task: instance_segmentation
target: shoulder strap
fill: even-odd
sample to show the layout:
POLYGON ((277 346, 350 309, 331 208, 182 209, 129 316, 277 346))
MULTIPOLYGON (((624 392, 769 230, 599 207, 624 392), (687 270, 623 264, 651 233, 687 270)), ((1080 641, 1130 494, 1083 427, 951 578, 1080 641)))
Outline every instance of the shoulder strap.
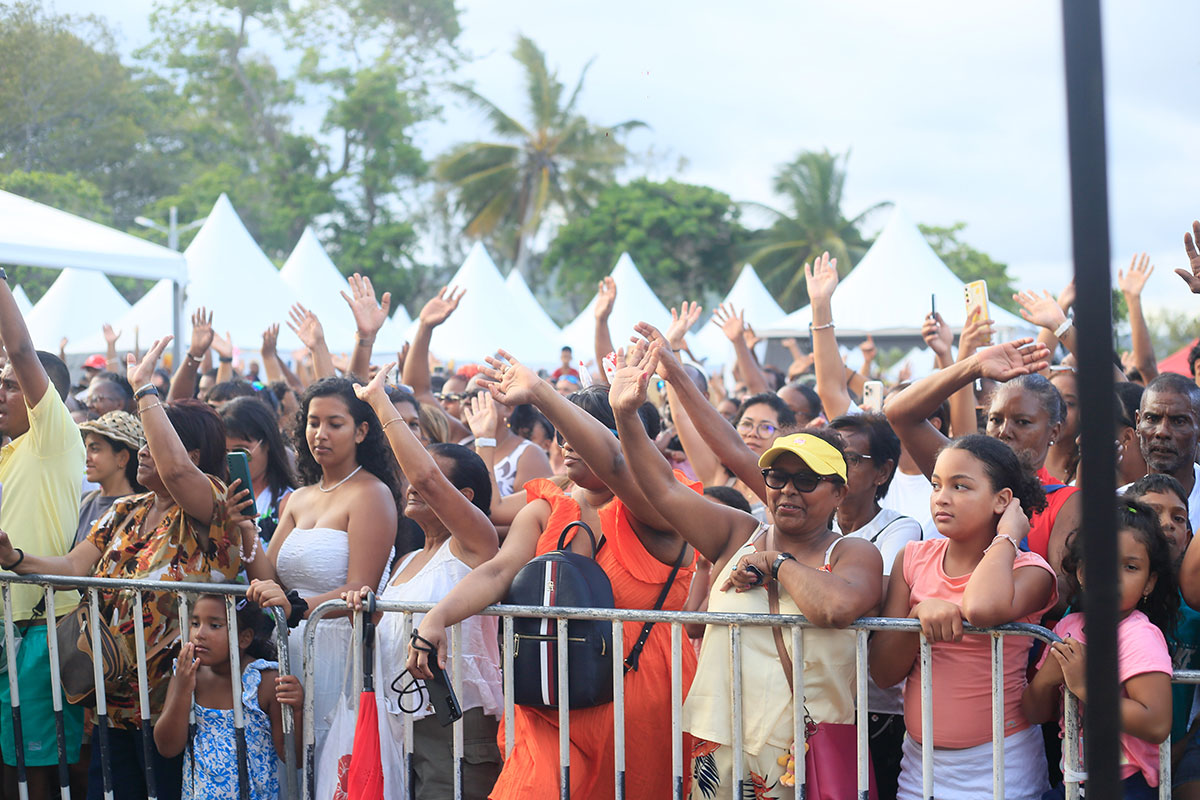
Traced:
POLYGON ((896 517, 887 523, 868 540, 870 543, 875 544, 879 537, 894 523, 902 519, 907 519, 908 517, 901 515, 896 517))
MULTIPOLYGON (((785 649, 781 629, 777 626, 773 626, 772 632, 780 663, 786 676, 789 687, 794 693, 793 676, 793 661, 785 649)), ((779 614, 779 591, 777 581, 768 581, 767 590, 770 614, 775 615, 779 614)))
MULTIPOLYGON (((640 655, 645 645, 654 623, 650 621, 643 624, 640 634, 624 663, 625 672, 637 671, 640 655)), ((687 542, 685 541, 674 564, 671 572, 658 597, 653 610, 661 610, 673 585, 675 579, 682 565, 687 549, 687 542)))

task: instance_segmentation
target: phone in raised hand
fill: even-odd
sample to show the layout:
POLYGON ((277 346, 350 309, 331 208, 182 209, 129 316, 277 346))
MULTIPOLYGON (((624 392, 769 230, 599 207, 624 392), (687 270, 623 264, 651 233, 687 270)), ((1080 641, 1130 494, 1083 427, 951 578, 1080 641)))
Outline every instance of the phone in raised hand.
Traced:
POLYGON ((878 413, 882 410, 883 400, 883 386, 882 382, 875 380, 865 382, 864 386, 863 401, 863 409, 867 411, 878 413))
MULTIPOLYGON (((967 283, 964 288, 967 318, 967 325, 977 319, 990 319, 987 283, 981 279, 967 283), (977 306, 979 310, 978 314, 972 313, 977 306)), ((990 335, 986 344, 992 344, 990 335)))

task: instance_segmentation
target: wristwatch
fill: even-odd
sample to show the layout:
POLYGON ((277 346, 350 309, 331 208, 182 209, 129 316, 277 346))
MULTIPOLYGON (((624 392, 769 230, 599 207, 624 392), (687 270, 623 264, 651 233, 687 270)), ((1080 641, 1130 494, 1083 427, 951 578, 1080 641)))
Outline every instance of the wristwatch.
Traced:
POLYGON ((159 390, 152 384, 147 384, 136 391, 134 395, 134 400, 135 402, 146 396, 159 396, 159 390))
POLYGON ((773 580, 777 580, 779 570, 783 562, 787 560, 796 561, 795 557, 791 554, 787 552, 781 552, 774 561, 771 567, 771 577, 773 580))

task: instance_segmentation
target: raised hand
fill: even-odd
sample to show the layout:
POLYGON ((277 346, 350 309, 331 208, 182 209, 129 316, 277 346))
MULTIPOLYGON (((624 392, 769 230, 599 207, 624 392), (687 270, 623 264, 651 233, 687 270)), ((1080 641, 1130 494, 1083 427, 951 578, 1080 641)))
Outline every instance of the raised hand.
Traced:
POLYGON ((1189 260, 1189 269, 1176 268, 1175 272, 1187 283, 1192 293, 1200 295, 1200 248, 1200 220, 1192 222, 1192 232, 1184 234, 1184 241, 1185 251, 1189 260))
POLYGON ((649 379, 657 369, 660 351, 662 347, 660 342, 649 344, 643 340, 624 353, 618 353, 618 368, 610 380, 609 400, 614 412, 629 411, 636 411, 646 402, 649 379))
POLYGON ((203 307, 199 307, 192 315, 192 327, 191 342, 188 349, 188 355, 194 360, 198 361, 204 357, 212 344, 214 332, 212 326, 212 312, 203 307))
POLYGON ((1008 342, 990 346, 979 350, 975 354, 983 378, 989 378, 1003 382, 1022 375, 1037 372, 1047 368, 1050 354, 1046 346, 1027 337, 1008 342))
POLYGON ((745 329, 744 310, 740 315, 733 306, 728 304, 723 304, 717 308, 712 317, 712 322, 721 328, 723 332, 730 341, 735 343, 743 336, 745 329))
POLYGON ((262 335, 262 341, 261 354, 264 359, 277 358, 277 342, 280 324, 276 323, 267 328, 262 335))
POLYGON ((762 337, 758 336, 751 325, 747 323, 743 332, 743 338, 748 348, 752 349, 763 340, 762 337))
POLYGON ((672 320, 665 333, 665 341, 671 349, 683 349, 686 333, 692 328, 699 318, 703 307, 694 302, 684 301, 678 309, 671 308, 672 320))
POLYGON ((1055 330, 1066 320, 1066 316, 1056 299, 1047 291, 1043 290, 1041 297, 1034 291, 1023 291, 1012 296, 1021 307, 1020 312, 1023 318, 1034 324, 1051 331, 1055 330))
POLYGON ((836 258, 831 259, 828 252, 824 252, 821 257, 815 259, 812 265, 805 263, 804 268, 807 291, 811 302, 823 301, 828 302, 834 294, 839 280, 836 258))
POLYGON ((199 659, 196 654, 196 646, 194 642, 188 641, 181 646, 179 655, 176 663, 174 679, 184 693, 189 695, 194 691, 198 669, 200 664, 199 659))
POLYGON ((387 320, 391 302, 390 292, 385 292, 382 297, 382 302, 377 302, 374 288, 369 278, 356 273, 349 278, 352 295, 342 291, 341 295, 348 304, 353 314, 359 335, 372 338, 387 320))
POLYGON ((227 359, 232 358, 233 352, 233 345, 230 333, 227 331, 224 339, 213 331, 212 338, 212 349, 217 353, 219 357, 227 359))
POLYGON ((958 359, 962 360, 972 354, 981 346, 988 345, 992 341, 994 321, 983 318, 981 306, 976 305, 968 313, 968 321, 960 335, 958 359))
POLYGON ((877 353, 877 348, 872 337, 869 333, 867 337, 860 345, 859 348, 863 356, 865 362, 869 362, 873 361, 877 353))
POLYGON ((399 376, 403 374, 403 370, 410 350, 410 342, 405 342, 401 349, 397 354, 396 366, 398 379, 399 381, 399 376))
POLYGON ((1140 296, 1148 279, 1155 268, 1149 262, 1148 254, 1142 253, 1140 257, 1135 254, 1132 258, 1128 273, 1118 270, 1118 285, 1123 294, 1127 296, 1140 296))
POLYGON ((455 287, 443 286, 438 293, 425 304, 418 317, 419 321, 427 327, 432 328, 444 323, 457 308, 461 299, 465 294, 466 290, 455 287))
POLYGON ((102 325, 103 335, 106 342, 111 345, 114 345, 121 335, 121 331, 115 331, 110 324, 106 323, 102 325))
POLYGON ((381 403, 388 404, 388 400, 386 388, 387 376, 396 363, 391 362, 380 368, 365 386, 356 382, 353 387, 357 398, 374 406, 381 403))
POLYGON ((154 342, 145 356, 138 362, 132 353, 127 354, 127 379, 130 385, 135 391, 149 383, 162 353, 173 338, 173 336, 168 335, 154 342))
POLYGON ((288 326, 309 350, 313 350, 324 344, 323 328, 317 316, 300 303, 296 303, 289 311, 290 318, 287 322, 288 326))
POLYGON ((501 425, 501 418, 496 409, 495 401, 490 393, 481 392, 472 397, 465 407, 465 413, 467 422, 472 434, 477 438, 496 438, 501 425))
POLYGON ((908 383, 912 376, 912 367, 911 360, 906 360, 901 367, 897 375, 897 383, 908 383))
POLYGON ((1003 511, 997 525, 997 533, 1008 537, 1018 544, 1025 539, 1031 528, 1030 522, 1023 512, 1020 500, 1013 497, 1003 511))
POLYGON ((536 389, 544 382, 534 371, 519 362, 516 357, 501 349, 496 357, 488 356, 485 360, 489 366, 480 370, 488 380, 486 386, 494 399, 509 406, 533 402, 536 389))
POLYGON ((926 316, 922 328, 922 336, 927 345, 944 362, 949 362, 953 337, 953 333, 940 314, 933 313, 926 316))
POLYGON ((1074 279, 1072 279, 1063 289, 1058 296, 1057 301, 1061 309, 1063 309, 1064 313, 1074 305, 1076 294, 1076 289, 1074 279))
POLYGON ((225 502, 226 518, 235 525, 244 522, 252 522, 257 514, 255 507, 255 498, 250 495, 250 487, 241 486, 241 478, 235 478, 227 489, 225 502))
POLYGON ((599 281, 594 311, 595 319, 599 321, 607 321, 611 314, 617 297, 617 288, 615 280, 610 276, 606 276, 599 281))
POLYGON ((790 381, 808 372, 813 366, 815 359, 814 353, 799 353, 788 366, 787 373, 787 379, 790 381))

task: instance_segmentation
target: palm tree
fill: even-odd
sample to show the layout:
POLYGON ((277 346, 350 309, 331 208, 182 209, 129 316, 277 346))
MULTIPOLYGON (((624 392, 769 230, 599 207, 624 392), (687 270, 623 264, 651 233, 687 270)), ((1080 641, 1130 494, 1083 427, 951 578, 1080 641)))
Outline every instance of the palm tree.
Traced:
POLYGON ((844 217, 841 207, 845 177, 845 164, 849 154, 837 155, 824 151, 803 151, 793 161, 782 166, 773 181, 773 191, 790 202, 791 212, 786 213, 760 203, 743 204, 764 213, 771 222, 750 240, 748 260, 755 264, 766 285, 785 309, 795 309, 807 300, 803 267, 825 251, 837 258, 843 276, 867 250, 869 243, 863 236, 860 227, 868 215, 891 204, 877 203, 851 219, 844 217))
POLYGON ((569 216, 588 208, 598 191, 613 179, 614 171, 626 161, 627 152, 617 135, 645 124, 634 119, 606 128, 594 124, 578 112, 577 105, 590 60, 564 104, 564 85, 547 69, 545 55, 531 39, 521 35, 512 55, 524 67, 531 125, 525 125, 467 86, 456 84, 451 89, 485 114, 500 142, 472 142, 459 144, 437 161, 434 176, 454 191, 456 208, 466 220, 465 233, 472 237, 490 237, 500 252, 508 254, 519 269, 526 271, 530 244, 552 209, 569 216))

